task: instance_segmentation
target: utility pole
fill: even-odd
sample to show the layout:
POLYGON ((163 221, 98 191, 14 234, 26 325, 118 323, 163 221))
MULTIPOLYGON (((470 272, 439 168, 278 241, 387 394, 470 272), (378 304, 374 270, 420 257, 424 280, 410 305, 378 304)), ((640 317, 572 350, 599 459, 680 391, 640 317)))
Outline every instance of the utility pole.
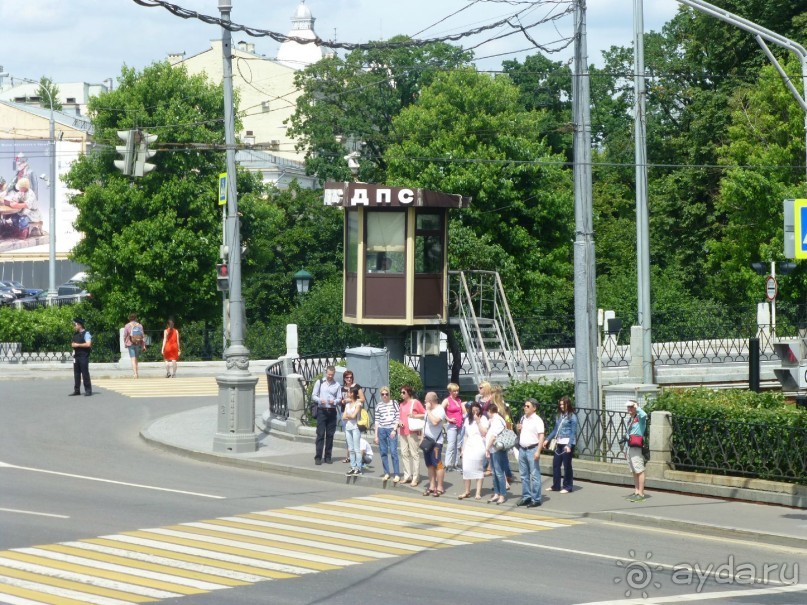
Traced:
POLYGON ((643 37, 644 33, 643 16, 643 0, 634 0, 634 56, 635 68, 634 83, 635 93, 634 106, 636 198, 637 262, 637 296, 638 324, 641 329, 642 347, 642 379, 645 384, 653 384, 651 321, 649 233, 648 189, 646 131, 646 90, 643 37))
MULTIPOLYGON (((249 373, 249 351, 244 345, 244 311, 241 292, 241 255, 240 230, 237 201, 235 153, 235 126, 233 100, 232 49, 231 32, 222 25, 222 38, 225 140, 226 146, 227 202, 226 232, 229 249, 230 309, 230 344, 224 353, 226 372, 216 377, 219 388, 219 400, 217 429, 213 445, 215 451, 238 453, 258 451, 257 437, 254 430, 255 416, 255 386, 258 380, 249 373)), ((219 0, 218 4, 223 23, 229 23, 232 6, 231 0, 219 0)))
POLYGON ((599 396, 598 375, 599 357, 597 343, 596 273, 593 222, 590 106, 590 82, 587 61, 586 16, 585 0, 576 0, 574 13, 575 27, 573 95, 574 145, 574 188, 575 210, 574 275, 575 315, 575 406, 585 408, 598 408, 599 396))

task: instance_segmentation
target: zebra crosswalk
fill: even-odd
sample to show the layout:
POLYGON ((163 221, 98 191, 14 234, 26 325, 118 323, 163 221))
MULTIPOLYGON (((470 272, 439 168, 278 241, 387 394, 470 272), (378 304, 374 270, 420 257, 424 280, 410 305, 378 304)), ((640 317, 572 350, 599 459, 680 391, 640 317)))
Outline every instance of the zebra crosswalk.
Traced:
POLYGON ((453 548, 539 531, 561 529, 579 522, 506 509, 493 511, 469 504, 433 500, 424 501, 390 494, 377 495, 316 503, 155 528, 142 529, 95 538, 0 551, 0 602, 12 605, 126 605, 168 599, 335 570, 373 561, 397 558, 429 550, 453 548))
MULTIPOLYGON (((113 391, 127 397, 138 398, 199 397, 214 397, 219 395, 219 387, 214 377, 188 377, 168 379, 164 378, 142 378, 136 379, 101 379, 93 380, 93 387, 97 390, 113 391)), ((257 393, 267 394, 267 387, 266 376, 258 376, 258 382, 255 388, 257 393)))

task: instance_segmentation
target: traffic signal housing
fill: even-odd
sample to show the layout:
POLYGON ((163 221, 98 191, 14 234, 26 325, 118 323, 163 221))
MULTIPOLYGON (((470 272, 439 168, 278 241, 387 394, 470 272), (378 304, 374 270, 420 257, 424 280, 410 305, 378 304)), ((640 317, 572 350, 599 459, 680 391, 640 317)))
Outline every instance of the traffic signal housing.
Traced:
POLYGON ((150 134, 144 131, 137 131, 138 137, 135 162, 133 175, 137 177, 143 176, 156 168, 154 164, 148 163, 147 160, 154 156, 158 152, 149 148, 149 146, 157 141, 159 135, 150 134))
POLYGON ((115 147, 116 152, 122 156, 122 159, 114 161, 115 167, 121 171, 124 175, 132 176, 134 171, 135 151, 135 140, 137 131, 133 130, 127 130, 123 131, 117 131, 117 135, 125 144, 115 147))
POLYGON ((220 263, 216 265, 217 273, 217 289, 223 292, 229 290, 229 274, 228 265, 225 263, 220 263))

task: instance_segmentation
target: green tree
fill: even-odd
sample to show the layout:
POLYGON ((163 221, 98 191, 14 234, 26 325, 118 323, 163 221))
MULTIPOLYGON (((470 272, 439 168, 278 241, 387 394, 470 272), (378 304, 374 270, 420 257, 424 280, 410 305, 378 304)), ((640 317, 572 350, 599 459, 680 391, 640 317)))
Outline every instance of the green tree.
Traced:
POLYGON ((36 93, 40 100, 40 105, 44 108, 50 109, 52 100, 52 107, 54 111, 61 111, 63 106, 59 100, 59 87, 49 78, 42 76, 40 79, 38 89, 36 93))
MULTIPOLYGON (((223 97, 222 87, 208 83, 204 76, 189 76, 183 67, 175 68, 162 61, 139 72, 124 66, 116 90, 90 100, 89 109, 97 141, 104 145, 74 163, 66 178, 67 186, 77 191, 69 201, 79 209, 75 227, 83 236, 72 252, 73 259, 91 267, 90 288, 110 322, 119 321, 132 311, 156 321, 172 314, 186 321, 216 316, 219 302, 214 279, 221 234, 220 218, 215 203, 218 174, 223 170, 224 158, 220 152, 194 150, 192 146, 219 143, 224 139, 222 119, 223 97), (159 136, 160 153, 152 159, 158 169, 136 180, 122 175, 113 166, 114 144, 120 144, 115 131, 138 128, 159 136)), ((239 181, 240 196, 248 197, 256 184, 246 177, 239 181)))
POLYGON ((508 285, 508 297, 514 300, 515 313, 571 310, 573 215, 570 172, 563 169, 564 157, 553 154, 539 134, 544 112, 520 109, 519 91, 506 76, 494 77, 466 68, 438 74, 413 105, 402 111, 392 124, 401 141, 390 146, 385 156, 390 184, 414 186, 471 196, 473 201, 470 207, 453 213, 454 220, 471 230, 473 240, 500 247, 521 270, 508 285))
MULTIPOLYGON (((289 135, 299 139, 297 149, 306 152, 306 170, 324 180, 352 180, 344 158, 347 152, 345 145, 357 147, 361 152, 361 180, 369 182, 383 182, 386 165, 384 154, 388 145, 401 137, 392 128, 392 120, 402 109, 412 104, 437 73, 466 64, 472 58, 472 54, 450 44, 437 43, 417 47, 356 49, 343 58, 336 56, 324 59, 297 73, 295 83, 303 91, 298 99, 296 111, 290 120, 289 135)), ((396 35, 388 43, 406 42, 409 38, 396 35)))
MULTIPOLYGON (((805 185, 804 159, 805 152, 804 113, 787 89, 773 66, 767 66, 762 69, 758 80, 751 86, 738 90, 733 98, 729 141, 720 149, 722 161, 731 166, 722 180, 717 205, 720 212, 725 218, 716 237, 708 242, 710 253, 707 273, 709 286, 718 298, 726 302, 736 300, 738 292, 747 300, 762 300, 761 280, 749 267, 750 262, 783 260, 783 199, 804 197, 805 185)), ((800 266, 794 274, 781 281, 781 299, 802 303, 807 275, 800 266)), ((791 60, 784 64, 786 70, 795 81, 801 71, 797 60, 791 60)))

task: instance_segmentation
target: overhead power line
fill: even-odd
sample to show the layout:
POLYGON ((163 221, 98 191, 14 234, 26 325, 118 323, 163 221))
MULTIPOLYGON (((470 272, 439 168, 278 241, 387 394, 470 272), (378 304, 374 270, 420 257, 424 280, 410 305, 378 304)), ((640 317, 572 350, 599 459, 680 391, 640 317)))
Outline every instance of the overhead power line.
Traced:
MULTIPOLYGON (((418 40, 414 39, 398 42, 346 43, 333 40, 324 40, 318 36, 312 39, 286 35, 270 30, 256 28, 193 11, 163 0, 133 0, 136 4, 150 8, 162 8, 183 19, 195 19, 210 25, 216 25, 233 32, 241 32, 252 37, 267 37, 278 42, 292 41, 301 44, 313 44, 337 49, 350 50, 390 49, 412 47, 420 47, 435 43, 456 41, 507 25, 518 33, 524 33, 528 29, 573 12, 572 2, 565 0, 537 0, 502 19, 458 33, 418 40), (533 10, 540 4, 556 5, 560 3, 570 4, 562 12, 526 27, 519 23, 519 18, 523 13, 533 10)), ((538 45, 546 52, 555 52, 557 51, 538 45)), ((535 44, 534 40, 529 40, 535 44)))

